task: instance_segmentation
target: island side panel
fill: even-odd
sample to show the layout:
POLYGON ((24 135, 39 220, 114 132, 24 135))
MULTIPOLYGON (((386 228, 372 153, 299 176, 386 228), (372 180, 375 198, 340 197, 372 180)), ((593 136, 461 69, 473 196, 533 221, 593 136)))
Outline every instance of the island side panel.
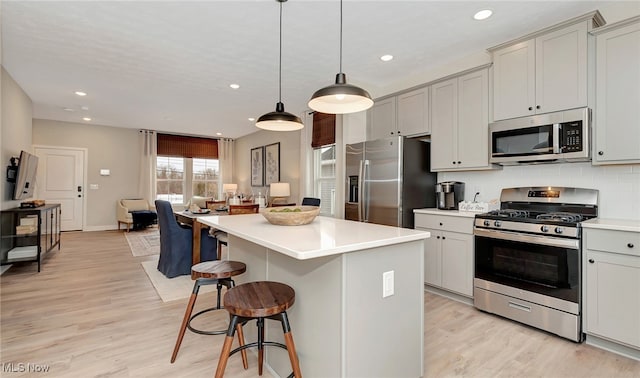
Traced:
MULTIPOLYGON (((270 250, 267 255, 267 279, 290 285, 296 292, 295 303, 288 313, 303 375, 307 377, 340 377, 342 360, 341 335, 343 330, 341 326, 342 316, 342 259, 340 255, 303 260, 298 260, 270 250)), ((292 372, 287 353, 272 347, 267 353, 267 360, 272 369, 281 377, 287 376, 292 372)), ((266 337, 283 342, 282 329, 277 322, 269 322, 266 337)))
POLYGON ((229 252, 228 259, 245 263, 247 267, 246 273, 233 277, 236 285, 243 283, 255 281, 262 281, 267 279, 267 248, 230 234, 229 233, 228 238, 229 252))
POLYGON ((345 370, 342 376, 349 377, 423 377, 424 339, 424 285, 423 281, 424 241, 416 241, 344 254, 345 307, 345 370), (394 294, 383 299, 383 272, 394 271, 394 294))

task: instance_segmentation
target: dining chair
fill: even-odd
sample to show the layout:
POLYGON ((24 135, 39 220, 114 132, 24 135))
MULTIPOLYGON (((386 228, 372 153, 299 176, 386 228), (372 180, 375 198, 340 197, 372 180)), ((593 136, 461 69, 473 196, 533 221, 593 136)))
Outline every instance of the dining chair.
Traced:
POLYGON ((311 206, 315 206, 319 207, 321 202, 321 198, 304 197, 302 201, 302 205, 304 206, 306 205, 311 206))
MULTIPOLYGON (((160 236, 160 251, 157 269, 161 272, 168 278, 172 278, 177 276, 190 274, 192 265, 192 256, 193 228, 182 225, 177 221, 170 202, 162 200, 156 200, 155 203, 158 220, 160 236)), ((208 242, 206 237, 208 230, 203 229, 200 236, 202 241, 200 251, 202 261, 217 260, 216 244, 212 241, 208 242)))

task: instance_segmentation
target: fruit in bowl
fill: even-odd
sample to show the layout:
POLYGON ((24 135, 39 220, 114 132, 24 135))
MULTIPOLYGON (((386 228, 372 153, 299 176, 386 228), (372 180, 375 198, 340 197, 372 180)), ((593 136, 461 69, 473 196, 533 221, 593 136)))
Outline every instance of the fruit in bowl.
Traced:
POLYGON ((271 224, 292 226, 297 225, 303 225, 311 223, 320 212, 320 208, 315 206, 285 206, 281 207, 272 207, 262 210, 261 213, 271 224))

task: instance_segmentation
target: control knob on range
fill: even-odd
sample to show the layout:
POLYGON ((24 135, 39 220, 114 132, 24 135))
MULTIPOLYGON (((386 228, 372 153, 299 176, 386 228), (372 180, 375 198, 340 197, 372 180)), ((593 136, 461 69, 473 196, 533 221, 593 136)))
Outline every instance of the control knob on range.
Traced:
POLYGON ((490 221, 488 220, 484 220, 483 225, 488 227, 489 225, 490 227, 490 221))
POLYGON ((540 231, 544 232, 548 232, 549 230, 548 226, 547 225, 543 225, 540 227, 540 231))
POLYGON ((494 222, 494 226, 496 227, 500 227, 501 225, 501 221, 497 220, 495 221, 494 222))
POLYGON ((555 231, 555 233, 559 234, 563 233, 563 228, 559 227, 556 227, 554 231, 555 231))

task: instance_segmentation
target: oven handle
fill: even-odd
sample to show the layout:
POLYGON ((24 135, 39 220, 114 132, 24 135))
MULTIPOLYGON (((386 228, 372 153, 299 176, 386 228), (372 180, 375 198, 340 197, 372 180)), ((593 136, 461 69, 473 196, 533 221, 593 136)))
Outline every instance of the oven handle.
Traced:
POLYGON ((575 249, 579 249, 579 240, 575 239, 552 238, 543 236, 533 235, 527 235, 519 233, 515 233, 506 231, 499 231, 482 229, 476 228, 473 235, 477 236, 497 239, 531 243, 549 246, 575 249))

